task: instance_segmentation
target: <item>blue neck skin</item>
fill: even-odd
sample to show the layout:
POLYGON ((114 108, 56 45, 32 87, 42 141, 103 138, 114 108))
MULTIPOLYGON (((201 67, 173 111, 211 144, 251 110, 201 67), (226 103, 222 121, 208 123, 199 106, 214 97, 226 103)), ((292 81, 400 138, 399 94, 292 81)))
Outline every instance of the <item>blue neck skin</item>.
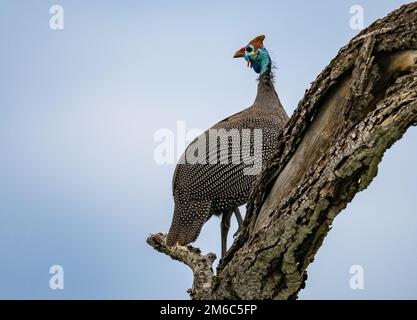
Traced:
POLYGON ((247 55, 244 56, 246 60, 251 62, 252 63, 252 67, 256 73, 260 74, 260 76, 261 76, 270 72, 271 70, 271 61, 268 53, 266 49, 264 48, 259 48, 255 57, 247 55))

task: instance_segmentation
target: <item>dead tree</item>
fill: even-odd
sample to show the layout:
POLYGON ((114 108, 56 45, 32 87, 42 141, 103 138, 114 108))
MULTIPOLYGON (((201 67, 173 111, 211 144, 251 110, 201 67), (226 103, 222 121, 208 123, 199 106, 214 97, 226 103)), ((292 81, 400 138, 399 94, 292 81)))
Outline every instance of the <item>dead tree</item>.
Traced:
POLYGON ((189 291, 192 299, 295 299, 300 289, 305 286, 306 270, 325 238, 336 215, 344 209, 357 193, 365 189, 377 174, 377 169, 385 151, 401 138, 409 127, 417 124, 417 1, 404 6, 375 22, 343 47, 338 54, 314 81, 286 126, 273 159, 262 172, 253 189, 247 208, 245 227, 217 268, 216 275, 212 270, 215 254, 202 255, 199 249, 188 246, 167 248, 164 234, 154 234, 146 241, 156 249, 188 265, 194 273, 193 287, 189 291))

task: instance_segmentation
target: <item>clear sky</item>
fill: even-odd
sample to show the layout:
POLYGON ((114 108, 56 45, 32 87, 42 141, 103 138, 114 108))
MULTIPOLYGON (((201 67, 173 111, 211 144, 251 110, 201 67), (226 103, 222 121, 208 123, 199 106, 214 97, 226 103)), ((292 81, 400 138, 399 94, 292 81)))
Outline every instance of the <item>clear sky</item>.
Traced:
MULTIPOLYGON (((192 276, 187 267, 156 252, 144 242, 150 233, 169 230, 173 207, 171 180, 175 165, 158 165, 154 158, 156 132, 161 129, 171 130, 177 138, 176 121, 184 121, 187 129, 198 128, 205 129, 229 115, 251 105, 256 92, 256 76, 242 61, 232 59, 232 54, 261 32, 266 35, 265 44, 275 62, 277 91, 288 113, 292 113, 310 83, 337 53, 358 31, 350 28, 350 6, 357 4, 363 6, 365 26, 408 1, 329 1, 64 1, 5 1, 0 5, 0 298, 73 299, 92 298, 137 299, 188 298, 186 291, 192 284, 192 276), (64 7, 64 30, 51 30, 49 9, 54 3, 64 7), (51 290, 49 268, 57 264, 64 268, 64 290, 51 290)), ((386 153, 377 178, 367 190, 357 195, 352 204, 336 218, 333 228, 309 269, 308 287, 299 294, 301 299, 340 298, 417 298, 417 256, 417 215, 415 201, 417 193, 417 128, 411 128, 403 139, 386 153), (364 271, 364 290, 352 290, 349 285, 351 265, 361 265, 364 271)), ((205 226, 196 244, 205 252, 213 251, 219 254, 220 238, 219 219, 213 218, 205 226)), ((183 147, 178 143, 174 147, 182 151, 183 147)))

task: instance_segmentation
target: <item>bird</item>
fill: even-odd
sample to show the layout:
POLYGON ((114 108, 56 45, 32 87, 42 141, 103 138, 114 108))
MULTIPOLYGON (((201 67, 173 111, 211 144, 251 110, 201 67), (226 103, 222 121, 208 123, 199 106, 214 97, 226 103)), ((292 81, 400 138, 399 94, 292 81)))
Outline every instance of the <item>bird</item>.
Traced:
POLYGON ((248 44, 234 53, 233 58, 244 58, 249 68, 253 69, 259 75, 257 93, 254 103, 249 107, 222 120, 203 133, 188 145, 184 153, 180 158, 174 172, 172 184, 174 203, 174 211, 171 226, 168 233, 166 243, 170 247, 176 245, 187 245, 195 241, 199 235, 203 226, 213 215, 221 216, 221 256, 224 257, 227 251, 227 237, 230 227, 231 217, 235 214, 238 224, 238 229, 235 236, 243 229, 243 218, 240 212, 239 207, 247 203, 255 179, 260 170, 249 171, 258 165, 262 167, 272 156, 283 128, 288 119, 288 115, 282 105, 274 87, 273 65, 269 54, 263 43, 266 36, 260 35, 251 40, 248 44), (261 133, 256 137, 255 132, 261 133))

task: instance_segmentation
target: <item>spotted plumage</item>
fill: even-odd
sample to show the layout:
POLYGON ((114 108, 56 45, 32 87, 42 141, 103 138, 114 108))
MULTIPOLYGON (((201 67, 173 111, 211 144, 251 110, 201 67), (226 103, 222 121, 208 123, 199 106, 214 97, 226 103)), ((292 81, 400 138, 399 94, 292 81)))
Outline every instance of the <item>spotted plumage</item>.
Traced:
POLYGON ((185 245, 196 240, 204 223, 214 215, 222 215, 222 256, 225 252, 227 232, 229 228, 231 215, 235 213, 240 226, 243 221, 237 208, 246 203, 256 176, 262 167, 270 158, 274 152, 278 137, 288 117, 280 102, 274 88, 269 55, 263 45, 264 36, 260 36, 251 41, 247 46, 236 52, 234 57, 244 57, 257 73, 260 73, 257 96, 252 106, 219 122, 193 141, 187 148, 180 160, 176 168, 173 179, 173 193, 175 205, 172 223, 167 240, 169 246, 176 244, 185 245), (213 132, 217 134, 212 136, 213 132))

